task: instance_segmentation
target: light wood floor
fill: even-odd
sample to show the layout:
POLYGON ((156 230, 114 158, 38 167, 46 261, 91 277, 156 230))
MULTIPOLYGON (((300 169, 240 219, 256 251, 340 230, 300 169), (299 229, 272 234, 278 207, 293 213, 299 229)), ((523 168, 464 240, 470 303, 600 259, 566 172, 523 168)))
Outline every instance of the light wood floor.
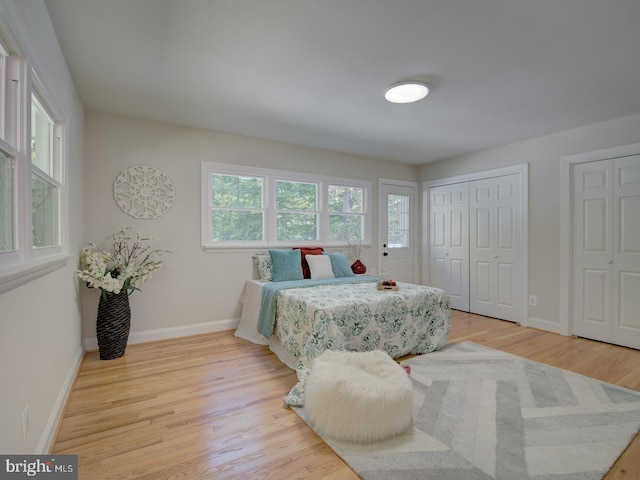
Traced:
MULTIPOLYGON (((297 378, 268 349, 234 337, 231 331, 129 346, 125 356, 116 360, 100 361, 96 352, 89 352, 82 363, 51 454, 79 454, 79 479, 84 480, 130 479, 147 480, 178 479, 315 479, 352 480, 358 478, 294 412, 283 408, 282 397, 294 384, 297 378)), ((538 331, 507 322, 455 311, 449 343, 467 340, 640 391, 640 351, 538 331)), ((605 479, 640 479, 640 437, 636 437, 605 479)))

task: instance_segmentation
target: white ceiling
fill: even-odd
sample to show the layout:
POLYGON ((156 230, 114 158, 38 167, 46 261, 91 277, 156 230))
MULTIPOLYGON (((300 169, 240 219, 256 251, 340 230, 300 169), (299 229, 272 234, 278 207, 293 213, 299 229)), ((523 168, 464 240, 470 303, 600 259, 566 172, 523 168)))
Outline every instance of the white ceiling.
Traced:
POLYGON ((187 126, 226 132, 416 164, 420 164, 640 112, 640 0, 45 0, 63 51, 84 106, 89 111, 113 113, 187 126), (387 85, 410 78, 428 79, 433 91, 421 102, 406 105, 388 104, 382 96, 387 85))

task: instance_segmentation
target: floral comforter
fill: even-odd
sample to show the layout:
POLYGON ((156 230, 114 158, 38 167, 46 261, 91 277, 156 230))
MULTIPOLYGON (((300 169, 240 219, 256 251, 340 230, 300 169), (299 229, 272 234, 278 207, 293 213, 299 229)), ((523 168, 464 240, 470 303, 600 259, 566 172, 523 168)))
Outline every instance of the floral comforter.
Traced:
POLYGON ((299 360, 297 367, 298 383, 285 398, 285 404, 299 406, 304 404, 304 385, 314 358, 326 349, 354 351, 366 351, 383 349, 394 358, 410 354, 423 354, 437 350, 445 346, 451 326, 451 314, 449 298, 446 292, 440 289, 420 285, 399 283, 399 291, 378 291, 374 282, 326 285, 303 288, 291 288, 277 293, 277 316, 275 324, 275 334, 287 350, 299 360))

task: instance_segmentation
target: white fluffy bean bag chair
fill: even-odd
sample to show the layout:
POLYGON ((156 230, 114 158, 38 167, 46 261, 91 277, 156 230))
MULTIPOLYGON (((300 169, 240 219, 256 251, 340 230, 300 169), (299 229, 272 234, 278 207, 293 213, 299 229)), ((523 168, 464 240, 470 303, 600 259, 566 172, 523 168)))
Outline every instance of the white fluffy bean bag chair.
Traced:
POLYGON ((342 440, 360 443, 370 443, 401 433, 409 428, 413 422, 412 414, 413 392, 411 381, 405 370, 384 351, 358 352, 340 352, 327 350, 316 358, 307 379, 305 389, 305 407, 310 422, 319 434, 342 440))

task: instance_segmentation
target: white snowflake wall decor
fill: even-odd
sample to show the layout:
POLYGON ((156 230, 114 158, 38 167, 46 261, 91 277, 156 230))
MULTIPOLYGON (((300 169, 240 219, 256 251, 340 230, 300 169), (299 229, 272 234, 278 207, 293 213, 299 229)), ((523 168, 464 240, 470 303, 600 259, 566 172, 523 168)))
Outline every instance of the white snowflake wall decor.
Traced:
POLYGON ((174 202, 174 187, 170 178, 162 171, 150 166, 132 166, 122 171, 115 181, 113 186, 114 198, 119 207, 126 213, 135 218, 150 219, 161 216, 171 208, 174 202))

